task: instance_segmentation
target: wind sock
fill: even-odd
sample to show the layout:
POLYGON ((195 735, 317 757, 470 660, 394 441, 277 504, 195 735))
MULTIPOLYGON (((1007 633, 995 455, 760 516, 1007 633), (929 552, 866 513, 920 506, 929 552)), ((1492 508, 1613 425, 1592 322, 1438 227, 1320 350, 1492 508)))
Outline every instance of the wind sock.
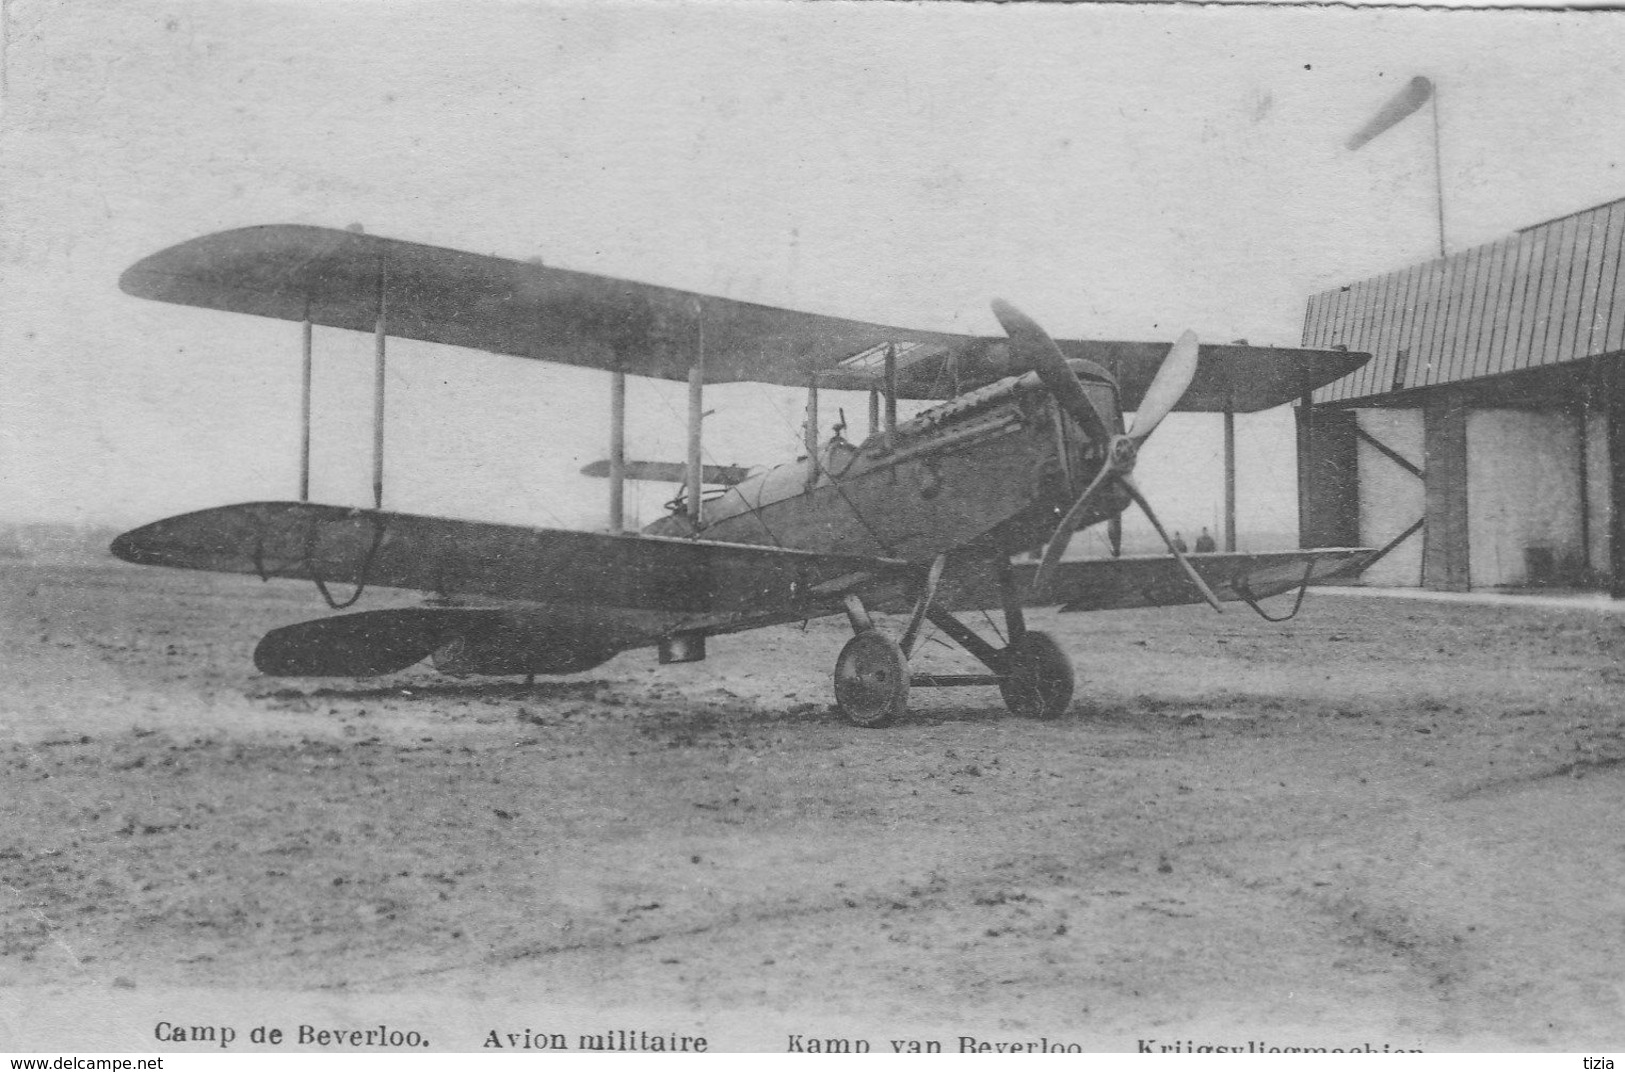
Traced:
POLYGON ((1347 150, 1356 151, 1376 137, 1398 124, 1418 110, 1433 96, 1434 86, 1427 77, 1416 76, 1383 106, 1375 116, 1346 142, 1347 150))

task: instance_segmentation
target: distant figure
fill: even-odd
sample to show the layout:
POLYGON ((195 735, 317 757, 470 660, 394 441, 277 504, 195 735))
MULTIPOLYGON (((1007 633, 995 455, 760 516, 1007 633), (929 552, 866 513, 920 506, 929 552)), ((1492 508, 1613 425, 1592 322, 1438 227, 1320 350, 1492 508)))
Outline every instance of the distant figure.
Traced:
POLYGON ((1211 553, 1216 551, 1216 543, 1205 526, 1196 541, 1195 548, 1196 553, 1211 553))
POLYGON ((1176 530, 1173 539, 1173 545, 1179 553, 1187 553, 1189 548, 1185 540, 1180 532, 1176 530))

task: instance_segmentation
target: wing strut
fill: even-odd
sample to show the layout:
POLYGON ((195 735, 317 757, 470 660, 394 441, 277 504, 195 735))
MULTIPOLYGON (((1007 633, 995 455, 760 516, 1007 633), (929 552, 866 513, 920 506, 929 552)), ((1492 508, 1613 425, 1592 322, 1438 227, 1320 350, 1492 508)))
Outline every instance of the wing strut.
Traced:
POLYGON ((313 339, 313 324, 310 314, 310 305, 308 297, 305 304, 305 314, 302 325, 301 438, 299 498, 301 502, 309 502, 311 447, 311 426, 313 339))
POLYGON ((818 451, 820 414, 819 409, 818 384, 816 376, 808 376, 803 432, 804 448, 807 452, 808 462, 805 489, 809 491, 815 486, 819 475, 819 462, 818 451))
POLYGON ((609 513, 609 530, 613 535, 624 532, 625 434, 626 399, 626 372, 618 367, 612 372, 611 391, 611 413, 609 475, 610 486, 609 513))
POLYGON ((688 470, 687 474, 689 514, 694 534, 698 535, 701 519, 703 468, 702 467, 701 430, 703 418, 703 388, 705 372, 705 347, 703 309, 697 300, 694 304, 697 339, 695 358, 689 372, 688 413, 688 470))
POLYGON ((1224 524, 1225 551, 1234 553, 1237 549, 1236 528, 1236 479, 1237 473, 1235 431, 1235 412, 1232 402, 1227 398, 1223 412, 1224 476, 1225 507, 1224 524))
POLYGON ((386 298, 387 274, 387 255, 380 252, 377 275, 377 299, 375 327, 374 397, 373 402, 373 469, 372 474, 374 505, 376 509, 382 509, 383 499, 385 393, 387 320, 386 298))
MULTIPOLYGON (((372 479, 374 508, 382 509, 383 493, 387 318, 386 291, 388 277, 386 255, 381 253, 377 265, 373 410, 372 479)), ((306 294, 301 320, 301 376, 299 502, 310 502, 312 439, 313 320, 311 297, 306 294)))

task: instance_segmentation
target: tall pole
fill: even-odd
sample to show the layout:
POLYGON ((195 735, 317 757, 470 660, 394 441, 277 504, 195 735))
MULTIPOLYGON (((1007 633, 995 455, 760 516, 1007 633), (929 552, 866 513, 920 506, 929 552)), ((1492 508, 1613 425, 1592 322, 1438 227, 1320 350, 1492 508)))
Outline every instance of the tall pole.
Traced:
POLYGON ((1415 76, 1398 93, 1387 101, 1371 119, 1348 139, 1345 147, 1350 151, 1355 151, 1420 110, 1424 104, 1431 103, 1433 126, 1433 138, 1439 254, 1442 259, 1446 254, 1442 168, 1441 137, 1437 85, 1427 77, 1415 76))
POLYGON ((375 329, 373 459, 373 494, 375 509, 381 509, 383 492, 385 395, 386 351, 386 307, 387 261, 381 258, 379 263, 377 305, 375 329))
POLYGON ((1439 256, 1444 259, 1446 252, 1445 215, 1442 174, 1441 136, 1439 114, 1439 95, 1437 83, 1432 83, 1431 104, 1433 122, 1437 217, 1439 256))
POLYGON ((301 502, 309 502, 311 447, 312 363, 313 326, 307 299, 302 327, 301 439, 299 498, 301 502))
POLYGON ((1228 401, 1224 413, 1224 458, 1225 480, 1225 505, 1224 528, 1225 551, 1236 552, 1236 465, 1235 442, 1235 415, 1231 405, 1228 401))
POLYGON ((612 372, 611 395, 611 413, 609 531, 617 534, 624 531, 625 432, 626 373, 618 368, 612 372))

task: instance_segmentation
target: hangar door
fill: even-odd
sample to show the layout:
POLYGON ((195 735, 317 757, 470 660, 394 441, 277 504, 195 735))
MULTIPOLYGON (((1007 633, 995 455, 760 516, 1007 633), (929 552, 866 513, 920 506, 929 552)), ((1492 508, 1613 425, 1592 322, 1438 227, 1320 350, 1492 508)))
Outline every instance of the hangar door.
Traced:
POLYGON ((1473 588, 1583 583, 1586 566, 1586 493, 1581 484, 1587 465, 1582 443, 1582 418, 1559 409, 1474 409, 1467 416, 1468 530, 1470 579, 1473 588))

